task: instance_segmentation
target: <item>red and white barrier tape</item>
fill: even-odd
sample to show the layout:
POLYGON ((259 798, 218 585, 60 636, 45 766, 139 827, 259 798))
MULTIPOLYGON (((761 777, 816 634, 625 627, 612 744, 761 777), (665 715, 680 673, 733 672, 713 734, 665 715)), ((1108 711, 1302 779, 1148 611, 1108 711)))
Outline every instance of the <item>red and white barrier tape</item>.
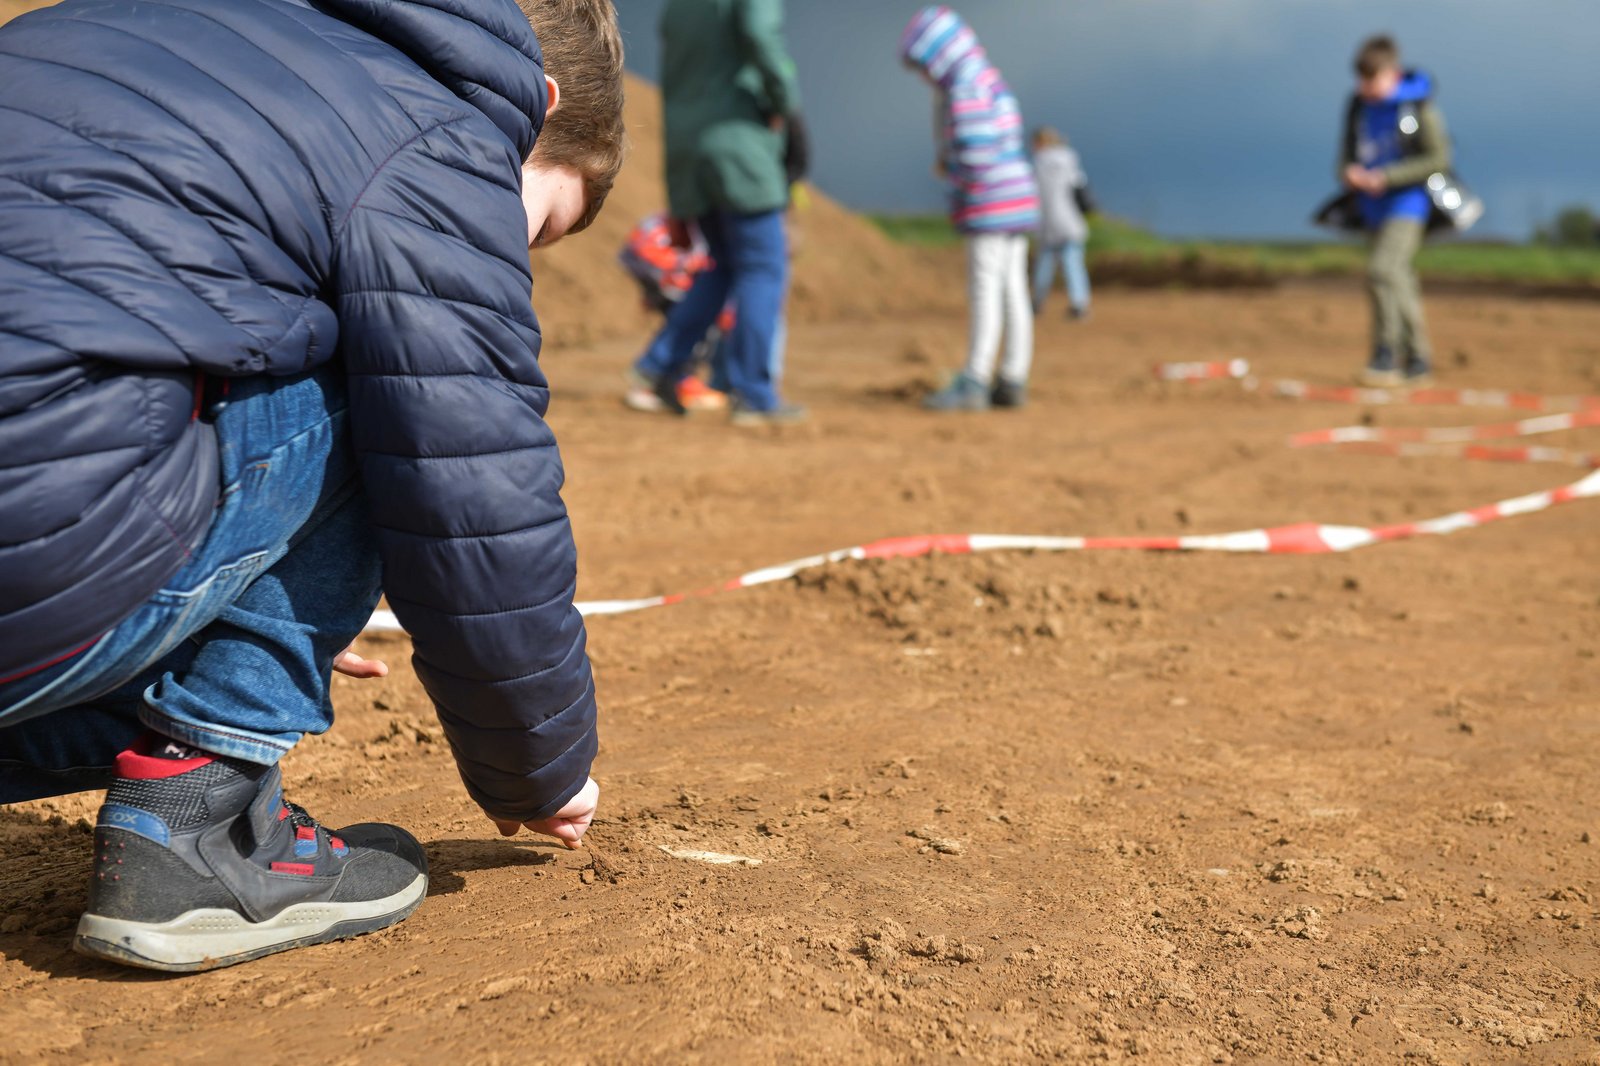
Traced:
MULTIPOLYGON (((1050 552, 1102 550, 1218 552, 1268 554, 1329 554, 1423 536, 1442 536, 1581 499, 1600 497, 1600 468, 1572 484, 1426 520, 1373 527, 1304 523, 1219 534, 1169 537, 1068 537, 985 534, 931 535, 885 539, 755 570, 720 584, 690 592, 628 600, 579 602, 576 607, 586 616, 626 614, 789 579, 803 571, 843 561, 1022 550, 1050 552)), ((1388 430, 1354 427, 1300 434, 1290 440, 1292 446, 1348 445, 1387 454, 1447 454, 1504 461, 1570 461, 1600 467, 1596 457, 1540 448, 1497 449, 1461 445, 1463 441, 1527 435, 1600 424, 1600 397, 1547 398, 1517 393, 1433 389, 1412 391, 1417 403, 1452 403, 1533 410, 1564 410, 1568 413, 1493 426, 1388 430)), ((1328 388, 1287 381, 1274 383, 1277 394, 1297 399, 1360 403, 1395 403, 1407 393, 1377 390, 1328 388)), ((1249 380, 1249 366, 1243 359, 1220 363, 1165 364, 1156 374, 1164 381, 1249 380)), ((392 612, 378 611, 368 625, 367 632, 399 631, 401 627, 392 612)))

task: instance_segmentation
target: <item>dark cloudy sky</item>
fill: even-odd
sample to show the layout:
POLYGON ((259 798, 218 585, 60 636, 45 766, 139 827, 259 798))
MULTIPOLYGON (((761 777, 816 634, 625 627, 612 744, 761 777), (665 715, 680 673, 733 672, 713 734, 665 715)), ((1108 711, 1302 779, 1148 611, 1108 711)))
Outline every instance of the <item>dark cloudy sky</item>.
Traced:
MULTIPOLYGON (((1411 61, 1433 73, 1441 87, 1439 100, 1456 136, 1461 174, 1489 203, 1485 233, 1521 237, 1535 221, 1571 201, 1600 205, 1600 0, 1024 0, 969 0, 959 5, 1019 94, 1027 121, 1060 125, 1081 150, 1099 198, 1110 209, 1173 235, 1294 236, 1310 233, 1304 218, 1332 186, 1331 169, 1350 56, 1361 37, 1376 30, 1397 33, 1411 61)), ((899 32, 920 4, 898 0, 788 0, 789 33, 817 143, 816 181, 857 209, 910 211, 938 209, 941 193, 931 176, 930 93, 894 58, 899 32)), ((634 70, 653 78, 656 71, 656 29, 663 0, 617 0, 634 70)))

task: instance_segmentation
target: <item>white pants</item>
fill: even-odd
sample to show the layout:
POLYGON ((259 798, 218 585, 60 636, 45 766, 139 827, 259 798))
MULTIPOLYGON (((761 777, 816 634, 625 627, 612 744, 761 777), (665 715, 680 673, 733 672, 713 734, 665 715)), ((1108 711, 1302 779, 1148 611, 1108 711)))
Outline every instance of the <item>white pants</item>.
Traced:
POLYGON ((1000 377, 1016 384, 1027 383, 1033 357, 1033 322, 1027 265, 1028 237, 1020 234, 983 234, 967 238, 970 321, 970 349, 964 374, 981 383, 992 384, 1003 333, 1006 340, 1005 358, 1000 368, 1000 377))

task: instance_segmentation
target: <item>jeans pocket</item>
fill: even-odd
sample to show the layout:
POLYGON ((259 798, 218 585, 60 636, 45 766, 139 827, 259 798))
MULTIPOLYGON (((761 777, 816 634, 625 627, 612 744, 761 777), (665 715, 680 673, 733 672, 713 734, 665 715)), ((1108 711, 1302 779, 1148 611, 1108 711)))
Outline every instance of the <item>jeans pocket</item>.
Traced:
POLYGON ((164 589, 156 593, 141 611, 154 610, 166 615, 163 626, 169 639, 160 643, 168 645, 159 653, 163 656, 180 642, 210 623, 254 581, 268 565, 271 555, 270 551, 258 551, 219 568, 208 575, 194 588, 186 590, 164 589))

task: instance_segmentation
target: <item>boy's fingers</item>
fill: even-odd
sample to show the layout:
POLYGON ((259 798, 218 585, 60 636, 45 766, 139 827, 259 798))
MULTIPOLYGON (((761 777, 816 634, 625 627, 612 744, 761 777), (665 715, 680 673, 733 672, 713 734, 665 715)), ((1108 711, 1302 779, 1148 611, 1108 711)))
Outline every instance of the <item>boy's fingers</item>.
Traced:
POLYGON ((570 849, 575 850, 581 848, 582 829, 571 822, 562 822, 552 827, 552 833, 570 849))
POLYGON ((347 649, 335 657, 332 665, 334 670, 347 676, 363 679, 387 677, 388 671, 387 663, 374 659, 368 660, 348 649, 347 649))

